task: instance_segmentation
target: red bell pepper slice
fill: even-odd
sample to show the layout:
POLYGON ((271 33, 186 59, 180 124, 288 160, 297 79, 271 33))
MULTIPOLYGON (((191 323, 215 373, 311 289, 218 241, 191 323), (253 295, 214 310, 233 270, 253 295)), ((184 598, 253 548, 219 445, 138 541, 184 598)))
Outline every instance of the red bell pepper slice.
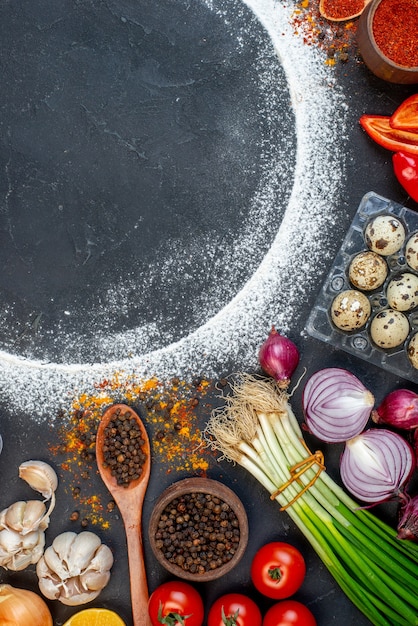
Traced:
POLYGON ((418 155, 418 132, 413 132, 401 129, 397 129, 390 127, 390 116, 370 115, 365 114, 360 117, 360 123, 363 128, 376 143, 389 150, 394 151, 403 151, 412 154, 418 155))
POLYGON ((396 152, 392 158, 395 175, 399 182, 409 195, 413 199, 418 202, 418 156, 413 155, 402 152, 396 152))
POLYGON ((395 129, 416 132, 418 132, 418 94, 414 94, 405 100, 403 102, 395 111, 390 118, 390 126, 395 129))

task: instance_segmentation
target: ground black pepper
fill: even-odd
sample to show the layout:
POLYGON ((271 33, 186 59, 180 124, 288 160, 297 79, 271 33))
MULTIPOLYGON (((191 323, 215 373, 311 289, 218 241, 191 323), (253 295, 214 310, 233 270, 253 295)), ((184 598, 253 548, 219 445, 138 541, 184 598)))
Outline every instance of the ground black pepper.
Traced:
POLYGON ((190 492, 173 499, 164 509, 158 522, 155 534, 155 544, 158 549, 168 561, 191 573, 201 574, 220 567, 232 559, 238 547, 240 540, 240 531, 238 518, 230 506, 219 498, 211 494, 190 492))
POLYGON ((146 453, 142 450, 145 444, 139 424, 131 412, 127 410, 123 412, 120 410, 115 413, 114 418, 110 421, 104 431, 103 454, 104 462, 104 466, 110 468, 112 474, 120 485, 128 486, 134 480, 138 479, 142 473, 144 464, 147 458, 146 453))

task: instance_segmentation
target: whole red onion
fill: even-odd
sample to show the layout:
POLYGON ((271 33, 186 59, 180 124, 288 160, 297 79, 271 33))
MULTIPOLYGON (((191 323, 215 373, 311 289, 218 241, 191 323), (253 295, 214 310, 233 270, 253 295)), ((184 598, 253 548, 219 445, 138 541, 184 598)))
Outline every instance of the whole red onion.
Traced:
POLYGON ((384 423, 402 429, 412 429, 418 427, 418 394, 412 391, 405 389, 398 389, 388 394, 377 409, 372 413, 372 418, 375 423, 384 423))
POLYGON ((401 508, 401 513, 399 522, 397 528, 398 533, 396 538, 403 539, 407 539, 413 541, 418 541, 418 495, 412 498, 407 496, 401 508))
POLYGON ((292 341, 278 333, 273 325, 270 333, 266 341, 262 345, 259 352, 259 362, 262 368, 267 374, 275 379, 281 388, 287 388, 290 382, 290 379, 296 368, 299 362, 300 355, 296 346, 292 341))

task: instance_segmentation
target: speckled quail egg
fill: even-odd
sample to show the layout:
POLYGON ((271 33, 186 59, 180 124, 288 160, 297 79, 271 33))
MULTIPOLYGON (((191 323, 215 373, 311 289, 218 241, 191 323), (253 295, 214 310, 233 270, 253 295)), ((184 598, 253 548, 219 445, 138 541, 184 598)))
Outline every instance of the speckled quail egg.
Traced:
POLYGON ((385 214, 377 216, 370 221, 367 225, 364 232, 364 238, 369 249, 383 256, 389 256, 399 251, 405 242, 406 234, 404 225, 399 219, 392 215, 385 214))
POLYGON ((337 295, 334 299, 331 306, 331 318, 336 327, 344 331, 350 331, 361 328, 365 325, 369 318, 371 313, 371 306, 367 297, 362 293, 356 290, 345 290, 337 295))
POLYGON ((409 272, 405 272, 391 279, 388 285, 386 293, 388 303, 391 308, 400 311, 409 311, 418 306, 418 276, 409 272))
POLYGON ((407 318, 404 313, 389 308, 383 310, 376 314, 371 323, 370 328, 370 334, 373 341, 377 346, 386 349, 390 349, 401 345, 407 337, 409 332, 409 323, 407 318))
POLYGON ((412 269, 418 271, 418 233, 414 233, 408 240, 405 247, 405 256, 408 266, 412 269))
POLYGON ((409 342, 407 349, 407 354, 410 362, 412 366, 416 369, 418 369, 418 333, 415 333, 409 342))
POLYGON ((384 258, 376 253, 369 250, 370 251, 362 251, 353 258, 349 266, 349 279, 352 285, 358 289, 366 291, 370 291, 378 288, 383 284, 387 277, 388 273, 388 267, 384 258))

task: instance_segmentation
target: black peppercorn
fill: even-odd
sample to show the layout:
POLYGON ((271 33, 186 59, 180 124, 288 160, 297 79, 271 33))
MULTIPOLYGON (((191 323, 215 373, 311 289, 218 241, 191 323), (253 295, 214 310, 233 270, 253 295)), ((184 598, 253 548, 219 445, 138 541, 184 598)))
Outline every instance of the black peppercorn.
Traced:
POLYGON ((117 410, 105 429, 104 434, 103 449, 104 467, 111 467, 111 473, 116 479, 118 484, 126 486, 141 476, 144 464, 147 458, 146 454, 143 449, 145 442, 143 438, 140 426, 129 410, 117 410))
POLYGON ((158 521, 155 536, 157 549, 160 550, 165 559, 186 571, 199 575, 218 568, 231 560, 235 554, 240 540, 239 520, 229 505, 211 494, 203 494, 199 492, 191 492, 178 497, 171 501, 164 509, 158 521))

